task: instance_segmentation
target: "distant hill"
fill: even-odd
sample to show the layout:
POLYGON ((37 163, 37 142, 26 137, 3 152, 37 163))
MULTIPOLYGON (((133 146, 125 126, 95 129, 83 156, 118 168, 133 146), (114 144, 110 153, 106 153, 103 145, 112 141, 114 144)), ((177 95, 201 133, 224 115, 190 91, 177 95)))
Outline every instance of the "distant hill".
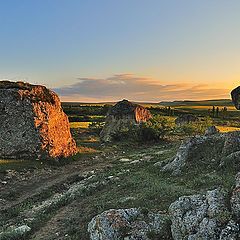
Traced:
POLYGON ((229 99, 217 99, 213 100, 208 100, 192 101, 188 100, 180 101, 163 101, 159 103, 160 105, 165 106, 233 106, 232 101, 229 99))

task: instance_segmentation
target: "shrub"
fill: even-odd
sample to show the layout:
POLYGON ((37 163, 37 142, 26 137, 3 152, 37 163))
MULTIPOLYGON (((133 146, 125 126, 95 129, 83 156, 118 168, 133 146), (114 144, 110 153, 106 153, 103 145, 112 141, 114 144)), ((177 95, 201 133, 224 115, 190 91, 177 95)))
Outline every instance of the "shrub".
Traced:
POLYGON ((187 135, 204 134, 207 128, 213 124, 213 123, 210 117, 206 117, 198 121, 194 122, 185 124, 180 126, 175 126, 174 131, 174 133, 182 135, 187 135))
POLYGON ((157 115, 148 121, 144 123, 139 124, 133 124, 128 127, 125 127, 120 130, 116 133, 114 134, 113 138, 118 141, 123 140, 129 139, 135 141, 145 142, 150 141, 158 141, 163 140, 166 136, 170 134, 173 129, 174 125, 173 120, 171 120, 171 118, 163 116, 157 115))
POLYGON ((89 130, 90 128, 93 132, 98 134, 99 135, 103 128, 105 123, 103 122, 93 122, 89 124, 89 130))

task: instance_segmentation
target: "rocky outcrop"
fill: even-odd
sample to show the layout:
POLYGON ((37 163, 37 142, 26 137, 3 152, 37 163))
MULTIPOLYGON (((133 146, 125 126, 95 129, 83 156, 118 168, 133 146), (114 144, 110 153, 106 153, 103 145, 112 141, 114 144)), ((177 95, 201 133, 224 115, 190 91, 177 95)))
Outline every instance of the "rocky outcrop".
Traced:
POLYGON ((123 132, 127 130, 131 126, 140 124, 141 122, 145 122, 147 121, 152 117, 150 113, 147 109, 142 106, 135 104, 132 103, 126 100, 122 100, 112 107, 107 114, 104 128, 103 129, 100 134, 100 137, 103 142, 109 142, 113 140, 115 134, 120 134, 121 136, 121 132, 123 132))
POLYGON ((139 239, 143 240, 158 239, 189 240, 240 240, 240 190, 240 171, 236 176, 236 181, 234 189, 226 192, 223 188, 219 188, 208 191, 204 194, 198 194, 187 196, 183 196, 171 204, 166 214, 141 211, 137 208, 125 209, 112 209, 104 212, 94 217, 88 225, 88 230, 91 240, 111 240, 130 239, 134 240, 139 239))
POLYGON ((211 135, 216 134, 220 132, 218 128, 215 126, 211 126, 207 128, 205 132, 205 135, 211 135))
POLYGON ((179 126, 187 124, 194 122, 199 121, 198 117, 195 116, 191 114, 184 114, 186 115, 182 115, 176 118, 175 123, 175 124, 179 126))
POLYGON ((51 158, 66 157, 75 154, 77 150, 75 142, 72 137, 70 131, 69 122, 67 117, 62 110, 60 101, 57 95, 52 91, 43 86, 30 84, 21 82, 0 81, 0 88, 0 158, 16 158, 47 159, 51 158))
POLYGON ((88 231, 90 234, 90 240, 103 240, 138 239, 144 240, 157 239, 171 239, 170 228, 170 222, 168 216, 164 214, 154 213, 143 213, 138 209, 133 208, 129 209, 117 209, 119 210, 112 209, 104 212, 94 217, 88 225, 88 231))
POLYGON ((231 93, 232 101, 234 105, 236 108, 236 109, 240 110, 240 86, 236 88, 231 91, 231 93))
POLYGON ((217 167, 219 166, 223 167, 230 163, 232 165, 237 167, 239 163, 240 149, 240 131, 236 131, 232 132, 224 133, 206 134, 201 136, 195 136, 183 142, 180 147, 175 157, 171 159, 162 167, 161 171, 167 171, 172 172, 173 175, 177 175, 181 173, 185 169, 189 168, 193 166, 198 166, 203 165, 206 167, 213 165, 217 167))
POLYGON ((239 239, 240 235, 240 230, 239 225, 232 216, 232 214, 229 210, 227 206, 227 194, 223 190, 219 189, 214 189, 216 190, 208 191, 205 196, 200 194, 196 195, 188 196, 181 197, 175 202, 170 205, 169 210, 172 222, 171 230, 173 239, 176 240, 184 239, 193 240, 203 239, 220 240, 225 240, 230 239, 235 240, 239 239))
POLYGON ((231 205, 231 208, 234 216, 240 221, 240 171, 236 176, 236 183, 234 189, 233 189, 230 201, 231 205))

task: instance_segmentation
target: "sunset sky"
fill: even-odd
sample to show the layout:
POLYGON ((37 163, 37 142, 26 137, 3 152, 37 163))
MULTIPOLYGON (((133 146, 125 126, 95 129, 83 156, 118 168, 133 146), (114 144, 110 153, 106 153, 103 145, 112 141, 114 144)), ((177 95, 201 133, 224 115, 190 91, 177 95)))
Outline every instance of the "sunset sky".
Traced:
POLYGON ((56 91, 63 101, 82 101, 86 102, 113 101, 125 98, 130 100, 154 102, 169 100, 187 100, 229 98, 229 91, 240 84, 240 0, 234 0, 67 0, 0 0, 0 79, 19 80, 45 85, 56 91))

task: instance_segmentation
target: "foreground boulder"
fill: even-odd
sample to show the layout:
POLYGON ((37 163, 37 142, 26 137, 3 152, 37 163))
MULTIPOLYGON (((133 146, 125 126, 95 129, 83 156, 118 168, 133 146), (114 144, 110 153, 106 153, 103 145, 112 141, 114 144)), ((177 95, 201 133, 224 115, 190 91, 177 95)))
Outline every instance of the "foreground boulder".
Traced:
POLYGON ((43 86, 30 84, 21 82, 0 81, 0 88, 0 158, 13 158, 17 159, 21 158, 46 159, 71 156, 77 152, 76 144, 71 135, 68 118, 62 110, 60 101, 57 94, 43 86))
POLYGON ((169 210, 172 222, 171 230, 173 239, 176 240, 184 239, 193 240, 203 239, 220 240, 235 240, 239 239, 240 235, 240 230, 239 225, 237 222, 239 219, 232 218, 232 213, 228 210, 227 194, 223 190, 219 189, 214 189, 216 190, 208 191, 205 196, 201 194, 189 196, 185 196, 181 197, 176 201, 170 205, 169 210))
POLYGON ((145 122, 147 121, 152 117, 150 112, 145 108, 142 106, 135 104, 132 103, 127 100, 122 100, 112 107, 107 114, 105 125, 103 129, 100 134, 100 137, 103 142, 109 142, 113 140, 114 136, 119 135, 121 135, 121 132, 128 130, 130 126, 140 124, 141 122, 145 122))
POLYGON ((199 136, 195 136, 183 142, 179 148, 176 155, 173 159, 169 159, 164 166, 160 165, 163 168, 160 170, 170 172, 174 175, 179 175, 182 171, 195 166, 203 166, 207 168, 212 166, 217 167, 223 167, 229 164, 238 169, 240 162, 240 131, 237 131, 225 133, 220 133, 217 131, 207 131, 205 135, 199 136))
POLYGON ((152 213, 141 213, 140 209, 133 208, 129 209, 119 209, 117 210, 113 209, 106 211, 101 214, 94 217, 88 225, 88 231, 90 234, 90 240, 106 240, 137 239, 145 240, 156 239, 171 239, 170 228, 170 223, 169 218, 166 214, 152 213))

